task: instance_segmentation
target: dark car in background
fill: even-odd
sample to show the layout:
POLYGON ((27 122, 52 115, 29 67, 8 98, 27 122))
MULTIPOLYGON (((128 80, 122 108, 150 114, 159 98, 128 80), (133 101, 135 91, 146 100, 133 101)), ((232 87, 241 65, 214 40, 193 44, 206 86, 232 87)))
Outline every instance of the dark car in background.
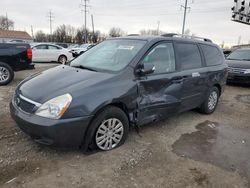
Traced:
POLYGON ((229 71, 228 80, 229 83, 237 83, 250 84, 250 48, 240 48, 242 49, 237 49, 232 52, 227 58, 227 61, 226 61, 229 67, 229 71))
POLYGON ((219 47, 211 42, 177 37, 154 37, 132 36, 128 37, 109 39, 99 44, 72 61, 69 67, 64 65, 50 69, 39 74, 28 78, 18 85, 10 105, 11 115, 21 129, 39 143, 50 145, 67 146, 81 146, 85 150, 89 148, 93 149, 98 148, 105 151, 113 149, 124 143, 129 133, 129 126, 141 126, 151 122, 157 121, 181 112, 197 108, 203 113, 210 114, 214 112, 227 79, 227 66, 222 52, 219 47))
POLYGON ((231 49, 223 49, 224 56, 226 57, 233 51, 231 49))
POLYGON ((32 69, 34 68, 34 64, 32 64, 32 49, 31 49, 29 44, 25 43, 0 43, 0 86, 2 85, 6 85, 12 81, 14 77, 14 71, 18 71, 28 69, 32 69))

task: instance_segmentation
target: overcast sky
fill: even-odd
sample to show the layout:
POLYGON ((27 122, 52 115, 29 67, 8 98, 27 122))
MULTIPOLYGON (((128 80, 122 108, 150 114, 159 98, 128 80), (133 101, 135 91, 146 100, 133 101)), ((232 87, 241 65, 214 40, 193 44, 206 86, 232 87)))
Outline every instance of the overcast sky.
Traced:
MULTIPOLYGON (((183 13, 180 7, 184 0, 98 0, 90 0, 88 5, 91 5, 87 18, 87 26, 91 28, 91 22, 90 15, 94 14, 95 28, 107 33, 112 26, 119 27, 128 33, 137 33, 142 29, 156 29, 158 20, 160 23, 160 30, 171 32, 181 32, 183 13)), ((25 30, 30 33, 30 26, 32 25, 35 33, 38 30, 43 30, 48 33, 49 29, 48 13, 50 8, 54 14, 53 28, 61 24, 70 24, 79 28, 84 22, 84 18, 79 7, 80 0, 0 0, 0 14, 5 15, 7 11, 9 19, 15 20, 15 30, 25 30)), ((242 36, 241 43, 248 43, 250 40, 250 25, 246 25, 237 23, 231 21, 231 8, 233 5, 233 0, 193 0, 189 0, 190 11, 187 15, 187 20, 186 27, 193 33, 199 36, 210 38, 220 44, 223 41, 230 45, 238 43, 239 36, 242 36)))

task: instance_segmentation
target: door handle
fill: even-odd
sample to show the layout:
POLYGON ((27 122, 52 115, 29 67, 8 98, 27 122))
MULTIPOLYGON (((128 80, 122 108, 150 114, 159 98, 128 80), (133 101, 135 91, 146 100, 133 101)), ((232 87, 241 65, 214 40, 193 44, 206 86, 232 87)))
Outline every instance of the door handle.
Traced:
POLYGON ((200 77, 201 76, 199 72, 194 72, 196 73, 192 73, 192 77, 195 78, 196 77, 200 77))

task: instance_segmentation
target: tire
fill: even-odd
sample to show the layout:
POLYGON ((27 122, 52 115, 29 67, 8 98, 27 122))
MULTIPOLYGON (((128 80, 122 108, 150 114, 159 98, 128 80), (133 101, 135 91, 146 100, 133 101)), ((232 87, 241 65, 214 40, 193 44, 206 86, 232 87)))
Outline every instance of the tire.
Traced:
POLYGON ((67 57, 64 55, 60 55, 58 59, 58 63, 65 64, 67 63, 67 57))
POLYGON ((13 80, 14 76, 14 72, 12 68, 7 64, 2 62, 0 62, 0 86, 6 85, 8 84, 13 80))
POLYGON ((99 113, 92 122, 89 127, 90 129, 87 134, 86 136, 90 136, 90 143, 88 148, 92 150, 98 149, 104 151, 108 151, 116 148, 120 146, 124 143, 127 138, 129 130, 129 122, 126 114, 119 108, 113 106, 109 106, 99 113), (108 126, 110 129, 111 130, 108 130, 108 126), (113 123, 113 127, 111 124, 113 123), (110 124, 111 126, 110 128, 109 126, 110 124), (103 128, 106 127, 106 129, 103 128), (119 137, 117 136, 120 135, 119 137))
POLYGON ((219 99, 220 95, 219 89, 217 87, 213 87, 209 92, 206 99, 199 109, 200 112, 204 114, 212 114, 215 110, 218 104, 219 99))

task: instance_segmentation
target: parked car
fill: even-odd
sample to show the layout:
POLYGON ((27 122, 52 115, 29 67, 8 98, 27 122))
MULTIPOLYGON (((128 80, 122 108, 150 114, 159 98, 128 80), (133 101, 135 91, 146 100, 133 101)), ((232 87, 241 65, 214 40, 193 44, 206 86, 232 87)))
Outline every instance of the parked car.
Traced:
POLYGON ((54 44, 64 48, 68 48, 70 46, 66 43, 56 43, 54 44))
POLYGON ((229 71, 228 82, 231 83, 237 83, 250 84, 250 48, 241 48, 243 49, 238 49, 234 51, 227 57, 227 61, 226 61, 229 67, 229 71))
POLYGON ((14 77, 14 71, 18 71, 28 69, 34 69, 34 64, 32 64, 32 51, 29 44, 9 43, 0 43, 0 86, 9 84, 13 79, 14 77))
POLYGON ((222 52, 219 47, 211 42, 174 37, 154 37, 132 36, 121 38, 115 38, 104 41, 72 61, 70 66, 58 66, 27 79, 18 85, 10 105, 10 112, 20 128, 38 142, 43 144, 65 146, 81 146, 85 150, 98 148, 105 151, 113 149, 124 143, 129 133, 129 126, 141 126, 151 122, 157 121, 181 112, 197 108, 203 113, 210 114, 215 111, 219 98, 223 92, 227 77, 227 66, 222 52))
POLYGON ((24 40, 18 39, 14 39, 12 40, 11 40, 7 43, 28 43, 24 40))
POLYGON ((33 46, 32 45, 33 57, 33 62, 58 62, 62 64, 64 64, 69 61, 73 59, 72 53, 69 52, 69 50, 57 45, 51 44, 44 44, 40 43, 42 44, 37 44, 33 46))
POLYGON ((233 51, 231 49, 223 49, 224 56, 226 57, 233 51))
POLYGON ((77 57, 82 54, 96 45, 97 44, 83 44, 81 45, 79 47, 73 48, 69 51, 73 54, 73 57, 77 57))

